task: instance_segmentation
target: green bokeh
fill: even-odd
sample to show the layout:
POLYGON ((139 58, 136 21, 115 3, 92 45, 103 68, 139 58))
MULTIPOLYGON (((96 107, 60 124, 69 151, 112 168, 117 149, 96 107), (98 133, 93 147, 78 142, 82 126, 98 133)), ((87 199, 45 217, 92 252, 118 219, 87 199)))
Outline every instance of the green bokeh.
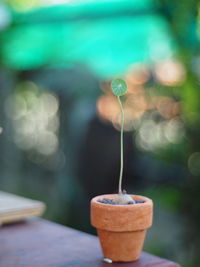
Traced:
POLYGON ((10 68, 18 70, 23 70, 39 68, 45 66, 50 66, 59 65, 66 66, 70 64, 78 64, 85 65, 101 78, 111 78, 117 75, 121 75, 127 71, 130 65, 136 62, 152 62, 171 57, 174 51, 175 46, 167 23, 162 16, 157 13, 152 1, 127 1, 109 1, 84 3, 75 5, 63 5, 46 8, 42 8, 31 12, 23 13, 13 13, 13 24, 1 36, 1 59, 2 63, 10 68))

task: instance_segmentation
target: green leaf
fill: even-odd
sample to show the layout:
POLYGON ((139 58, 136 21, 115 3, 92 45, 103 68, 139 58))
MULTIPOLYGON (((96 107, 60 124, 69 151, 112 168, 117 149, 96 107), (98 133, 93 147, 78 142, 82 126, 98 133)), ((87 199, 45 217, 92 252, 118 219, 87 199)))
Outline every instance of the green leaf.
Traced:
POLYGON ((115 94, 113 95, 120 96, 121 96, 125 94, 128 88, 126 83, 123 79, 117 78, 119 79, 115 79, 111 82, 111 86, 112 92, 115 94))

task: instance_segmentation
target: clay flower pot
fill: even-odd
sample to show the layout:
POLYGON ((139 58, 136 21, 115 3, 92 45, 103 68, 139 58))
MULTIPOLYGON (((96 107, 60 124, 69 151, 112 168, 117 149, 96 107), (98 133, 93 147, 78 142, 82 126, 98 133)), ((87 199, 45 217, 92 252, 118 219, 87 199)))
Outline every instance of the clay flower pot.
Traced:
POLYGON ((104 204, 97 201, 106 198, 113 198, 116 196, 113 194, 109 195, 103 195, 95 197, 91 201, 91 224, 96 227, 104 257, 109 259, 115 262, 128 262, 137 260, 140 256, 141 250, 142 250, 146 231, 152 224, 153 203, 151 199, 142 196, 136 195, 130 195, 135 200, 143 200, 145 203, 141 203, 129 205, 118 205, 104 204))

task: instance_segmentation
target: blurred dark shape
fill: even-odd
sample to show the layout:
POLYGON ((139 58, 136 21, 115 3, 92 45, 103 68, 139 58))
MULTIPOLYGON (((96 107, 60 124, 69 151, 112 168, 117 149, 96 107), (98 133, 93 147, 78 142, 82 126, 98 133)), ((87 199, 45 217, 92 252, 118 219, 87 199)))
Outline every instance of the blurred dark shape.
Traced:
MULTIPOLYGON (((118 193, 118 185, 120 165, 120 132, 115 129, 112 124, 100 120, 98 116, 96 116, 90 121, 85 139, 81 147, 80 153, 79 166, 78 176, 83 187, 89 199, 97 195, 109 193, 118 193)), ((138 179, 135 170, 134 162, 136 153, 135 148, 133 145, 132 133, 124 132, 124 162, 123 185, 123 189, 128 190, 129 186, 127 185, 130 184, 133 186, 137 183, 138 179)))

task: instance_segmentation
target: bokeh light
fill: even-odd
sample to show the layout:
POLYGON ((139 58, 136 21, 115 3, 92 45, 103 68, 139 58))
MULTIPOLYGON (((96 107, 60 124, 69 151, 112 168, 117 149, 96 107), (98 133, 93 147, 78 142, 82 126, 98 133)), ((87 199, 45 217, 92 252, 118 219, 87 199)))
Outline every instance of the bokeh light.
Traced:
POLYGON ((59 105, 57 97, 51 93, 47 92, 42 92, 40 88, 32 82, 27 81, 18 85, 16 92, 9 96, 5 102, 5 111, 8 118, 11 119, 13 127, 13 137, 14 141, 18 147, 24 150, 28 150, 33 149, 39 153, 45 155, 50 155, 56 152, 59 146, 57 134, 59 129, 59 120, 58 111, 59 105))
POLYGON ((174 86, 179 85, 183 83, 186 77, 186 71, 182 63, 178 61, 172 60, 167 61, 161 62, 156 64, 155 69, 155 76, 158 81, 163 84, 167 86, 174 86))
POLYGON ((134 64, 130 66, 126 76, 126 79, 129 85, 130 85, 129 89, 129 93, 134 87, 134 86, 141 85, 145 84, 148 80, 150 77, 150 72, 148 66, 144 64, 140 63, 134 63, 134 64))
POLYGON ((4 5, 0 3, 0 30, 3 30, 8 27, 11 23, 11 13, 9 9, 4 5))
POLYGON ((158 111, 162 117, 168 119, 172 118, 176 116, 180 113, 180 106, 178 102, 173 100, 173 99, 169 97, 164 96, 162 97, 154 98, 155 105, 158 111))
POLYGON ((100 97, 99 98, 97 101, 97 110, 100 117, 101 118, 105 120, 111 121, 115 121, 118 115, 116 114, 119 114, 120 110, 119 106, 115 97, 111 95, 104 95, 100 97))
POLYGON ((188 167, 190 171, 193 175, 198 176, 200 175, 200 152, 194 152, 196 153, 192 153, 189 158, 188 161, 188 167))
POLYGON ((185 134, 185 127, 182 121, 178 118, 174 118, 166 122, 164 128, 164 132, 166 137, 169 142, 174 144, 179 143, 184 139, 186 135, 185 134))

